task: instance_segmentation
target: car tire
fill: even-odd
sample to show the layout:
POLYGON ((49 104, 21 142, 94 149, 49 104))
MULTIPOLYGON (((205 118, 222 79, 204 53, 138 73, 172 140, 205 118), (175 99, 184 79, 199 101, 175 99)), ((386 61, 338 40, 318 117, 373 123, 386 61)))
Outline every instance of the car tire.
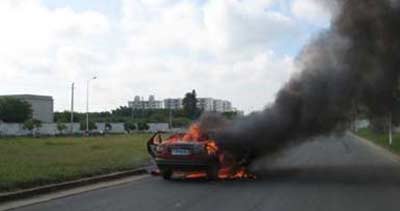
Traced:
POLYGON ((168 169, 164 169, 166 170, 162 170, 161 173, 162 177, 167 180, 170 180, 172 175, 172 170, 168 169))
POLYGON ((210 166, 207 171, 207 178, 210 180, 217 180, 218 178, 219 170, 219 166, 216 164, 214 164, 210 166))

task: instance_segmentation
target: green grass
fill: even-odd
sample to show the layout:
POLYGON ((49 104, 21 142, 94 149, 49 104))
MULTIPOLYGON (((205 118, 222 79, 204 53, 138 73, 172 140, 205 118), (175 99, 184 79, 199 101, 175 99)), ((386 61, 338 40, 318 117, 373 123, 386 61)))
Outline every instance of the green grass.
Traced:
POLYGON ((357 134, 358 135, 375 143, 382 146, 387 149, 395 153, 400 154, 400 133, 393 133, 393 140, 392 145, 389 145, 389 140, 388 133, 376 133, 369 129, 362 129, 358 131, 357 134))
POLYGON ((66 181, 84 177, 113 172, 118 170, 131 169, 142 165, 148 160, 148 156, 145 143, 152 134, 135 134, 133 135, 116 135, 100 137, 60 137, 38 138, 21 137, 15 138, 0 138, 0 192, 12 191, 19 189, 66 181))

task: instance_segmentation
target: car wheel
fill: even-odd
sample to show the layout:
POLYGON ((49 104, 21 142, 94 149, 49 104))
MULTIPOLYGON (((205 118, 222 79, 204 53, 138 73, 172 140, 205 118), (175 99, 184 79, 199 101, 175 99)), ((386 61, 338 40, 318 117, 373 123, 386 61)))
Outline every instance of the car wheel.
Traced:
POLYGON ((172 174, 172 170, 168 169, 164 169, 166 170, 162 170, 161 173, 162 177, 167 180, 171 179, 172 174))
POLYGON ((208 179, 212 180, 216 180, 218 179, 219 169, 218 165, 216 164, 214 164, 210 166, 207 171, 207 175, 208 179))

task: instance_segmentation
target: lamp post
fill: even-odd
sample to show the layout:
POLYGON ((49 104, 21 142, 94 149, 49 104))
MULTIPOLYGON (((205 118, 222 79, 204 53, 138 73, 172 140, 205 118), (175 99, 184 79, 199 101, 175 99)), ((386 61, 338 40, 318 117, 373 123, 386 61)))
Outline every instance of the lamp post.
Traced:
POLYGON ((87 93, 86 108, 86 133, 89 134, 89 85, 91 80, 93 80, 97 79, 96 75, 95 77, 91 77, 93 78, 87 80, 87 93))
POLYGON ((73 130, 74 116, 74 87, 75 83, 72 83, 71 88, 71 110, 70 125, 70 130, 71 134, 73 134, 73 130))
POLYGON ((388 117, 389 121, 389 126, 388 130, 389 134, 389 145, 392 145, 393 140, 392 135, 392 114, 390 111, 389 115, 389 119, 388 117))

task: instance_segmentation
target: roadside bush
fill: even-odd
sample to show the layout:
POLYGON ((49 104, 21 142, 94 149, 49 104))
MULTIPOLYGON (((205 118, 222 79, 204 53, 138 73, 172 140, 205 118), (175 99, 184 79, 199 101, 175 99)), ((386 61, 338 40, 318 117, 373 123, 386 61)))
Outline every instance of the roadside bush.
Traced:
POLYGON ((148 124, 144 122, 139 122, 137 123, 138 127, 138 130, 143 131, 144 130, 148 130, 149 128, 148 124))
MULTIPOLYGON (((94 121, 89 121, 88 127, 89 125, 89 130, 93 130, 97 129, 97 127, 94 121)), ((80 120, 80 130, 85 131, 86 131, 86 120, 82 120, 81 122, 80 120)))
POLYGON ((136 130, 136 126, 135 122, 131 121, 126 121, 124 124, 124 128, 126 132, 130 133, 132 131, 136 130))
POLYGON ((174 118, 172 121, 172 127, 176 127, 174 128, 181 127, 186 127, 191 124, 192 120, 188 119, 190 118, 181 117, 179 118, 174 118))
POLYGON ((385 133, 388 129, 388 122, 386 118, 375 118, 370 120, 370 128, 373 132, 378 133, 385 133))
POLYGON ((57 130, 61 133, 59 134, 63 134, 64 130, 68 129, 67 128, 67 127, 63 122, 59 121, 57 123, 57 130))
POLYGON ((112 126, 110 122, 106 122, 105 125, 105 131, 107 132, 112 130, 112 126))
POLYGON ((40 128, 42 125, 41 121, 36 119, 28 119, 30 120, 26 120, 23 125, 23 128, 28 130, 30 131, 32 136, 35 136, 38 128, 40 128))

